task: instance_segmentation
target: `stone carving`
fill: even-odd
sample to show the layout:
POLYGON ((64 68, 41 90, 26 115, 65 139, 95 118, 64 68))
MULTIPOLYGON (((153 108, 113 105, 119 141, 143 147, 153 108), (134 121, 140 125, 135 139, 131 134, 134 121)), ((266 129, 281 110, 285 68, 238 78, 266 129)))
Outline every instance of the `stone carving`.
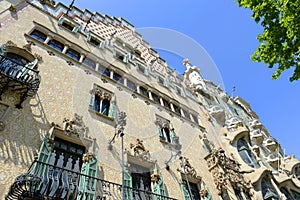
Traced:
POLYGON ((182 166, 176 170, 179 171, 181 173, 186 174, 191 177, 199 180, 203 179, 199 176, 197 176, 197 173, 195 169, 190 163, 188 158, 184 157, 182 157, 181 160, 182 163, 181 164, 182 166))
POLYGON ((112 95, 111 94, 101 90, 102 89, 96 88, 93 89, 89 92, 92 94, 94 94, 99 95, 101 99, 106 99, 110 101, 112 99, 112 95))
POLYGON ((155 122, 155 124, 159 125, 163 128, 170 128, 170 121, 167 120, 161 117, 157 116, 157 118, 155 122))
POLYGON ((200 74, 200 70, 195 66, 191 66, 190 63, 189 59, 184 59, 183 61, 183 65, 188 68, 187 69, 185 72, 184 77, 184 79, 189 83, 191 84, 187 85, 191 88, 193 88, 197 91, 202 90, 206 90, 206 87, 204 81, 201 76, 200 74))
POLYGON ((157 183, 160 179, 160 175, 156 173, 153 173, 151 176, 151 182, 155 183, 153 184, 157 183))
POLYGON ((32 41, 29 41, 25 46, 24 44, 23 49, 28 50, 26 51, 32 52, 32 50, 31 45, 34 44, 32 41))
POLYGON ((131 154, 132 155, 146 161, 149 161, 150 159, 150 154, 148 149, 147 151, 143 143, 143 140, 137 139, 136 140, 136 141, 133 145, 132 143, 130 144, 131 154))
POLYGON ((6 45, 9 46, 18 46, 12 41, 10 40, 6 42, 6 45))
POLYGON ((83 163, 85 163, 89 162, 94 159, 94 153, 88 152, 90 153, 83 154, 82 161, 83 159, 83 163))
POLYGON ((63 121, 65 124, 65 132, 70 136, 79 137, 77 138, 85 137, 87 136, 88 128, 89 127, 86 127, 83 121, 83 117, 75 113, 73 119, 71 120, 66 118, 65 117, 63 121))
POLYGON ((225 151, 223 149, 219 148, 220 149, 214 149, 210 155, 206 158, 208 165, 210 171, 211 171, 214 181, 215 186, 218 191, 219 195, 222 193, 222 188, 226 187, 229 184, 231 184, 233 188, 237 189, 235 190, 245 191, 252 195, 253 194, 249 191, 253 188, 251 181, 247 181, 242 174, 246 172, 244 172, 240 171, 240 164, 234 160, 229 158, 225 155, 225 151))

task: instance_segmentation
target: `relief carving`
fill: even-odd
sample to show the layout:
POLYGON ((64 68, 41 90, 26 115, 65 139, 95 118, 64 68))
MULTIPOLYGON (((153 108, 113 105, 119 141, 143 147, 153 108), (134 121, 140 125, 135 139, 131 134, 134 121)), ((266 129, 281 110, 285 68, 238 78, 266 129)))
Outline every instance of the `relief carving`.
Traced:
POLYGON ((145 161, 150 161, 150 154, 148 149, 147 151, 143 143, 143 140, 137 139, 136 138, 136 142, 134 144, 130 143, 130 150, 126 150, 127 152, 128 153, 132 155, 133 156, 145 161))
POLYGON ((112 98, 112 95, 111 94, 101 90, 102 89, 96 88, 93 89, 89 92, 92 94, 94 94, 100 96, 100 98, 104 100, 105 99, 107 99, 109 102, 112 98))
POLYGON ((82 161, 83 159, 83 163, 85 163, 89 162, 94 159, 94 153, 88 152, 90 153, 83 154, 82 161))
POLYGON ((88 131, 88 127, 86 127, 83 121, 83 117, 75 113, 73 118, 72 120, 65 118, 64 117, 63 123, 65 123, 65 131, 67 135, 80 138, 82 137, 86 137, 88 135, 86 135, 88 131))
POLYGON ((176 170, 179 171, 181 173, 186 174, 191 177, 196 179, 200 180, 203 179, 199 176, 197 176, 197 173, 194 167, 192 167, 192 165, 190 163, 188 158, 184 157, 182 157, 182 162, 183 162, 181 167, 176 170))
POLYGON ((213 177, 216 188, 218 190, 219 196, 222 192, 222 188, 226 187, 228 185, 226 184, 231 184, 233 188, 234 188, 241 191, 245 191, 251 194, 253 194, 249 191, 253 188, 252 184, 250 180, 248 181, 244 178, 243 173, 246 173, 241 171, 240 170, 240 164, 234 160, 227 157, 224 150, 220 148, 221 149, 214 149, 210 155, 206 158, 207 162, 213 177))

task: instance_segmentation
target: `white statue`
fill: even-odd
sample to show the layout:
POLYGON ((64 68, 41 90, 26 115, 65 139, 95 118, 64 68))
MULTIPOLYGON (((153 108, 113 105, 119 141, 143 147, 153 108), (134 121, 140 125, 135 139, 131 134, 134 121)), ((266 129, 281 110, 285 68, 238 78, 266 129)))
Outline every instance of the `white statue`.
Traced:
POLYGON ((183 60, 183 65, 187 67, 187 70, 185 72, 184 78, 190 82, 190 87, 195 88, 196 90, 200 89, 202 90, 206 90, 205 84, 204 81, 200 75, 200 68, 199 70, 197 66, 191 66, 188 58, 183 60))

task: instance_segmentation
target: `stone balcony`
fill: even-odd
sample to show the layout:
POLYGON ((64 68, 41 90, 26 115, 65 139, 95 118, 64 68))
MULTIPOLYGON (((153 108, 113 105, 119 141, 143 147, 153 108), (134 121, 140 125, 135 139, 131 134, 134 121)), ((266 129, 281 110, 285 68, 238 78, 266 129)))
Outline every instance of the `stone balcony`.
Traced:
POLYGON ((224 125, 225 121, 225 112, 223 108, 219 105, 215 105, 211 106, 208 110, 209 114, 219 123, 222 125, 224 125))
POLYGON ((263 126, 257 119, 253 119, 255 120, 250 121, 249 125, 251 130, 257 129, 261 129, 263 126))
POLYGON ((74 165, 74 169, 71 170, 66 167, 60 167, 57 165, 53 165, 36 161, 35 161, 30 168, 27 173, 22 174, 16 178, 15 182, 11 185, 10 189, 5 198, 5 200, 21 199, 34 200, 42 200, 46 199, 57 200, 91 199, 104 199, 108 200, 121 199, 127 200, 138 199, 156 200, 160 199, 169 200, 176 200, 173 198, 159 195, 149 191, 135 189, 130 187, 124 186, 124 198, 122 198, 122 185, 83 174, 79 172, 79 168, 74 165), (37 176, 37 166, 45 171, 44 176, 37 176))
POLYGON ((263 141, 264 141, 264 137, 263 134, 262 134, 260 129, 255 129, 251 131, 250 134, 251 141, 254 141, 256 144, 261 145, 262 145, 263 141))
POLYGON ((272 152, 273 152, 277 149, 278 145, 273 139, 269 138, 263 141, 263 145, 272 152))
POLYGON ((19 93, 20 95, 20 100, 18 104, 16 104, 17 109, 18 108, 22 108, 22 106, 21 105, 26 98, 34 96, 37 92, 39 87, 40 81, 40 77, 38 71, 29 67, 29 65, 23 65, 5 56, 1 55, 0 56, 0 99, 4 92, 8 90, 19 93))
POLYGON ((229 132, 230 133, 226 135, 228 139, 229 139, 231 144, 232 144, 235 139, 239 136, 242 135, 246 135, 244 136, 249 137, 249 131, 247 127, 246 127, 241 119, 237 117, 232 117, 227 120, 226 120, 225 124, 229 132))

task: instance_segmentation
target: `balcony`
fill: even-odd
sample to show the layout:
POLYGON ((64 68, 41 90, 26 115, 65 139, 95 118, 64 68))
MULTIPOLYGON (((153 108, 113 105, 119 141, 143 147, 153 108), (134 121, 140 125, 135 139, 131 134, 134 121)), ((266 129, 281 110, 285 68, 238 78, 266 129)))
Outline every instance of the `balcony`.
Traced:
POLYGON ((251 141, 255 141, 256 144, 261 145, 263 142, 264 138, 263 134, 262 134, 260 129, 255 129, 250 132, 251 140, 251 141))
MULTIPOLYGON (((89 176, 78 172, 80 170, 68 170, 64 168, 44 163, 38 161, 34 161, 27 173, 18 176, 15 181, 11 186, 5 200, 21 199, 34 200, 42 200, 46 199, 57 200, 92 199, 96 200, 97 199, 113 200, 122 199, 122 185, 89 176), (37 176, 39 170, 40 172, 42 168, 45 172, 43 176, 37 176)), ((124 200, 142 199, 149 200, 175 200, 174 198, 158 195, 151 192, 128 187, 124 185, 124 200)))
POLYGON ((3 94, 3 93, 9 89, 14 92, 16 92, 20 93, 20 100, 18 104, 16 104, 17 109, 18 108, 22 108, 22 104, 24 100, 28 97, 33 97, 37 92, 39 87, 40 81, 40 77, 37 70, 30 68, 31 63, 25 64, 27 65, 21 64, 9 58, 2 55, 0 55, 0 101, 3 94))

